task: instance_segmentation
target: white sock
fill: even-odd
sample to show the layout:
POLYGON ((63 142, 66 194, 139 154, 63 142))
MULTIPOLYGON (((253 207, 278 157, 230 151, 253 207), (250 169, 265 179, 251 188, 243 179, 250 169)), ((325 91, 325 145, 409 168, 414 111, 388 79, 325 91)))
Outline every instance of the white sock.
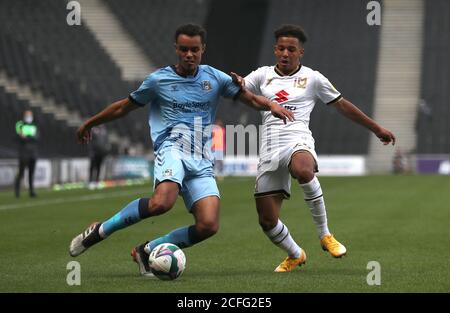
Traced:
POLYGON ((330 233, 327 222, 327 217, 325 204, 321 187, 317 177, 314 177, 311 181, 305 184, 300 184, 304 192, 305 201, 310 209, 313 219, 316 225, 317 231, 320 239, 322 239, 325 235, 329 235, 330 233))
POLYGON ((264 232, 268 237, 274 244, 282 249, 287 252, 288 256, 296 258, 300 257, 300 253, 301 249, 298 245, 293 239, 289 232, 288 228, 279 220, 277 224, 273 229, 264 232))

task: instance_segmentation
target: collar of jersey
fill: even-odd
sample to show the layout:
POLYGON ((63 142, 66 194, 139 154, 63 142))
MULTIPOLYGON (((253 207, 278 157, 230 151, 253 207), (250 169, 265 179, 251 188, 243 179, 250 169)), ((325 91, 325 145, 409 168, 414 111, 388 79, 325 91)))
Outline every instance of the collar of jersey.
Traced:
POLYGON ((277 65, 274 66, 274 69, 275 73, 279 75, 280 76, 292 76, 301 70, 302 66, 301 63, 298 68, 289 74, 286 75, 282 73, 278 70, 277 65))
POLYGON ((174 65, 170 65, 170 67, 176 75, 177 75, 183 78, 189 78, 191 79, 196 78, 200 70, 200 64, 197 68, 197 70, 195 74, 191 76, 187 76, 179 74, 176 69, 176 66, 174 65))

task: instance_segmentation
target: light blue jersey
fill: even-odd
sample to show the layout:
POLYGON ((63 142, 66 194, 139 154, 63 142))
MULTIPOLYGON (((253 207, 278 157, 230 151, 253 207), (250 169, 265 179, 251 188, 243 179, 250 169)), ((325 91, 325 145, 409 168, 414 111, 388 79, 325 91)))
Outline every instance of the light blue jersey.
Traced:
MULTIPOLYGON (((176 73, 174 66, 170 66, 160 69, 149 75, 138 89, 130 94, 130 98, 137 104, 143 106, 151 102, 149 123, 151 130, 151 136, 155 152, 159 149, 162 143, 168 140, 173 142, 176 138, 171 134, 174 128, 179 128, 181 124, 186 125, 193 135, 195 131, 199 131, 195 127, 195 121, 204 128, 211 125, 214 121, 218 102, 220 96, 231 98, 237 95, 240 89, 238 85, 234 84, 230 76, 208 65, 200 65, 195 76, 183 77, 176 73)), ((203 143, 211 139, 211 131, 209 131, 209 137, 204 135, 203 143)))
POLYGON ((151 137, 155 153, 155 186, 160 182, 167 180, 176 182, 180 185, 182 195, 189 210, 194 202, 209 195, 219 195, 215 181, 212 167, 213 163, 211 148, 212 125, 215 120, 217 106, 220 96, 232 98, 238 95, 240 87, 233 82, 230 76, 208 65, 199 65, 197 73, 193 76, 183 77, 176 73, 174 66, 168 66, 158 70, 149 75, 138 89, 130 94, 130 99, 138 105, 143 106, 147 104, 151 104, 149 121, 151 137), (177 155, 176 151, 190 152, 191 156, 177 155))

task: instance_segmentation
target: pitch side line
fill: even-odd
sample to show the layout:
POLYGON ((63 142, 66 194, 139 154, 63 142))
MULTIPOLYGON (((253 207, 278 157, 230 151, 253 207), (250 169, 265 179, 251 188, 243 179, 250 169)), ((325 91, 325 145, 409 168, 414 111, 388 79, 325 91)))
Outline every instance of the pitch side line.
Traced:
POLYGON ((117 197, 135 194, 144 193, 148 193, 152 191, 151 187, 147 188, 143 188, 131 191, 122 191, 106 193, 95 194, 82 196, 76 196, 64 198, 60 198, 45 200, 41 200, 33 201, 18 204, 0 205, 0 211, 7 210, 33 207, 38 206, 59 204, 71 202, 89 201, 94 200, 99 200, 112 197, 117 197))

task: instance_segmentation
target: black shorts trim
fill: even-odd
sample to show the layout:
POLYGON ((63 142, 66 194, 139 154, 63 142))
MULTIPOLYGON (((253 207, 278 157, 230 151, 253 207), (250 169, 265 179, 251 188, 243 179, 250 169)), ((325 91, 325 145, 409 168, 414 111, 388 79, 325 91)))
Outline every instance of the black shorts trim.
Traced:
POLYGON ((288 192, 283 189, 279 190, 276 190, 264 192, 258 193, 254 193, 254 197, 256 198, 268 196, 280 194, 282 194, 284 199, 288 199, 290 198, 290 194, 288 192))

